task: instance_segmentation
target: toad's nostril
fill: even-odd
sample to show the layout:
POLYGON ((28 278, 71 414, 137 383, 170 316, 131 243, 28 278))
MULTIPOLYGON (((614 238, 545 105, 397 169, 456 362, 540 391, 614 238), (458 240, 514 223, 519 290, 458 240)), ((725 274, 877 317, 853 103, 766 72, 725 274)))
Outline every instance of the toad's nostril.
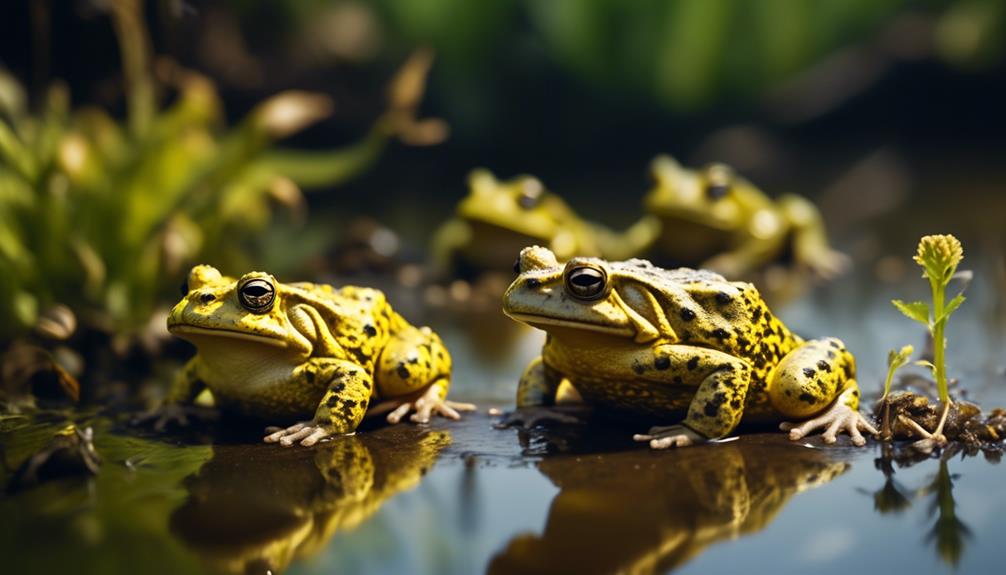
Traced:
POLYGON ((215 296, 211 293, 205 292, 207 293, 202 293, 199 298, 202 304, 207 304, 215 300, 215 296))

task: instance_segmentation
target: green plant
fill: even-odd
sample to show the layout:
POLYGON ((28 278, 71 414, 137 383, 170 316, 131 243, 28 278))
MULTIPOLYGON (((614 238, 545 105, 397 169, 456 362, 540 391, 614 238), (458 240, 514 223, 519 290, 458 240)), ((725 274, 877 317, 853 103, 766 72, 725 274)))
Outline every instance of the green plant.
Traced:
POLYGON ((889 351, 888 360, 888 369, 884 386, 884 391, 880 401, 885 401, 889 394, 891 385, 896 371, 909 363, 910 357, 914 352, 914 347, 911 345, 906 345, 899 350, 893 349, 889 351))
POLYGON ((146 327, 159 304, 176 291, 177 279, 193 262, 208 262, 234 270, 251 265, 248 244, 269 225, 279 207, 303 213, 302 187, 329 187, 351 179, 373 164, 393 137, 411 143, 433 143, 443 138, 445 128, 439 120, 417 121, 415 113, 432 57, 427 51, 415 54, 391 83, 387 108, 364 138, 349 147, 324 151, 278 150, 274 143, 330 115, 333 104, 326 95, 295 91, 282 92, 262 102, 234 127, 227 129, 214 82, 164 59, 153 61, 139 1, 115 0, 108 4, 123 58, 126 117, 121 124, 103 109, 87 106, 71 111, 68 90, 54 83, 39 113, 32 113, 20 83, 0 68, 0 342, 22 334, 57 304, 67 304, 85 327, 105 330, 127 339, 146 327), (173 92, 170 106, 161 107, 158 101, 173 92))
POLYGON ((943 407, 943 415, 936 430, 929 435, 942 440, 942 429, 951 403, 946 376, 945 355, 946 346, 945 327, 949 318, 965 300, 963 293, 959 293, 947 302, 946 297, 946 289, 956 273, 957 268, 963 257, 963 250, 960 241, 952 235, 930 235, 922 237, 913 260, 923 268, 924 276, 929 280, 932 296, 932 305, 919 301, 909 303, 899 300, 892 300, 893 305, 907 317, 926 326, 932 336, 934 353, 932 362, 924 361, 919 363, 930 368, 936 381, 940 401, 943 407))

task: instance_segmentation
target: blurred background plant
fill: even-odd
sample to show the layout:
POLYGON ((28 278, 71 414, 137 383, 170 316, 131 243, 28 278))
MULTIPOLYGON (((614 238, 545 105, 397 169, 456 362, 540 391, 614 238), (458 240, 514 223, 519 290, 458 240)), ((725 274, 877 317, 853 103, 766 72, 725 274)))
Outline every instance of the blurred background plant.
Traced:
MULTIPOLYGON (((419 145, 435 144, 446 138, 446 125, 438 119, 417 120, 415 114, 432 60, 431 51, 415 51, 388 85, 385 107, 363 138, 342 148, 305 150, 276 148, 275 143, 331 115, 333 99, 321 93, 287 89, 258 103, 232 127, 228 127, 215 82, 166 58, 154 58, 140 0, 112 0, 100 4, 110 17, 119 44, 126 109, 124 123, 99 106, 85 105, 73 109, 67 85, 54 81, 34 112, 25 89, 15 77, 0 68, 0 339, 7 341, 35 327, 36 334, 55 340, 70 339, 78 325, 113 335, 113 349, 126 350, 137 336, 163 333, 162 316, 154 312, 174 295, 185 272, 195 261, 213 263, 231 271, 261 265, 255 246, 273 238, 262 236, 281 212, 287 222, 303 223, 306 207, 301 188, 327 188, 345 182, 372 166, 392 138, 419 145)), ((292 269, 316 252, 303 242, 283 254, 281 268, 292 269)))

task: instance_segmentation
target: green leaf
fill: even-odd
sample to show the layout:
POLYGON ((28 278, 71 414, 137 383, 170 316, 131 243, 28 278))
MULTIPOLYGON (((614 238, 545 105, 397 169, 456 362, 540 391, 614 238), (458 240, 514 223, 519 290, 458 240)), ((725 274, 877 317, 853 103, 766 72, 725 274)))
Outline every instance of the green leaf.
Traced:
POLYGON ((947 303, 940 317, 936 319, 935 323, 939 323, 948 319, 966 299, 963 294, 959 294, 947 303))
POLYGON ((929 325, 929 317, 930 313, 928 304, 920 301, 908 303, 898 300, 892 300, 892 304, 907 317, 925 325, 928 329, 929 325))

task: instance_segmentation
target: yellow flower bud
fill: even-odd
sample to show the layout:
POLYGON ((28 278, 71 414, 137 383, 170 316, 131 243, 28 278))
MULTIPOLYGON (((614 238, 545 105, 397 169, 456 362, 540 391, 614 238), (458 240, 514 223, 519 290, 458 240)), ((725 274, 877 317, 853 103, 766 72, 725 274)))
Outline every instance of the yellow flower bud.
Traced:
POLYGON ((949 281, 957 266, 963 258, 963 249, 959 240, 952 235, 932 235, 924 236, 919 242, 916 255, 913 259, 923 268, 931 279, 944 283, 949 281))

